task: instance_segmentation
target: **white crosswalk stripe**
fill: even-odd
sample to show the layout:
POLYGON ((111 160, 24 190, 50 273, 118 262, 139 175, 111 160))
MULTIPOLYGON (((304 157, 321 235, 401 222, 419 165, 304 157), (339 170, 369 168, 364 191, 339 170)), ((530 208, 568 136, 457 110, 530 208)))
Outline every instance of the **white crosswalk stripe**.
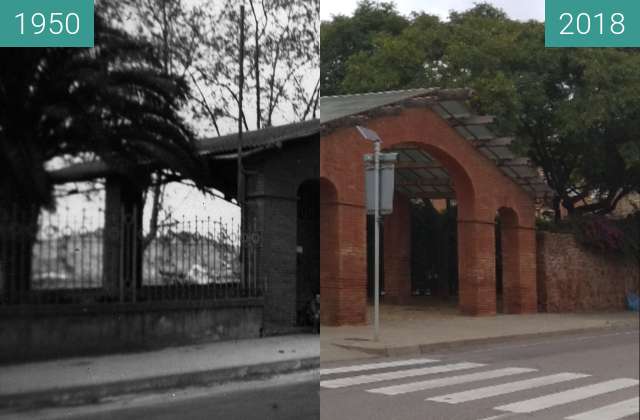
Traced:
POLYGON ((568 417, 565 418, 568 420, 618 420, 636 414, 640 413, 640 398, 636 397, 596 409, 568 417))
POLYGON ((497 378, 524 373, 535 372, 537 369, 523 368, 505 368, 500 369, 470 374, 441 378, 386 387, 368 390, 366 392, 388 395, 395 395, 425 390, 447 386, 497 378))
POLYGON ((506 411, 516 413, 530 413, 557 406, 590 398, 595 396, 612 392, 634 386, 638 384, 638 380, 627 378, 620 378, 581 387, 522 401, 500 406, 493 408, 499 411, 506 411))
POLYGON ((591 376, 586 374, 572 373, 561 373, 552 375, 545 376, 519 381, 490 386, 428 398, 429 401, 442 402, 452 404, 457 404, 516 392, 545 386, 591 376))
MULTIPOLYGON (((425 404, 445 403, 452 405, 446 410, 454 410, 455 405, 478 403, 479 409, 487 415, 487 410, 495 404, 481 402, 490 398, 505 396, 499 406, 492 408, 500 413, 483 420, 505 420, 521 414, 540 415, 546 418, 563 418, 567 420, 622 420, 639 414, 639 398, 616 398, 616 391, 624 392, 631 387, 637 387, 640 381, 632 378, 596 379, 589 374, 568 372, 542 374, 538 369, 525 367, 502 367, 490 368, 486 363, 464 362, 441 362, 437 359, 423 358, 371 363, 322 369, 320 387, 334 389, 362 385, 370 385, 360 390, 372 394, 379 394, 390 397, 417 393, 416 397, 425 404), (592 405, 590 411, 580 412, 578 403, 558 410, 565 410, 562 415, 554 415, 554 408, 606 395, 609 400, 599 406, 592 405), (430 390, 454 386, 458 387, 448 393, 426 392, 430 390), (531 393, 527 394, 527 399, 518 398, 517 393, 537 390, 537 397, 531 398, 531 393), (522 378, 512 378, 513 376, 531 374, 522 378), (421 378, 429 375, 439 375, 431 378, 421 378), (472 369, 472 372, 458 372, 472 369), (562 388, 551 387, 560 384, 562 388), (553 388, 552 392, 544 387, 553 388), (474 385, 483 381, 486 383, 474 385)), ((414 397, 407 395, 408 400, 414 397)))
POLYGON ((320 374, 323 375, 339 374, 364 371, 369 370, 381 369, 395 367, 399 367, 423 364, 427 364, 439 362, 439 360, 422 358, 423 359, 412 359, 389 362, 385 362, 365 364, 334 368, 320 369, 320 374))
POLYGON ((338 388, 364 384, 384 381, 397 379, 401 379, 419 376, 449 372, 480 367, 486 364, 463 362, 459 363, 413 369, 409 369, 373 374, 356 376, 329 380, 320 381, 320 386, 324 388, 338 388))

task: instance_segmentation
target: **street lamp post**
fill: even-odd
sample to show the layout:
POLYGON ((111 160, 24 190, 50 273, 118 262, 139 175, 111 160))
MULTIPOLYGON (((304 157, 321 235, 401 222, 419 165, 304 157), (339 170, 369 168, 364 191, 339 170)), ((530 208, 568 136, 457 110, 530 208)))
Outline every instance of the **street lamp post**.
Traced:
POLYGON ((381 220, 380 211, 380 162, 381 140, 378 134, 372 130, 359 126, 355 127, 365 139, 373 142, 374 148, 373 158, 374 162, 374 186, 373 190, 374 206, 374 341, 379 341, 379 315, 380 277, 379 269, 380 231, 380 224, 381 220))

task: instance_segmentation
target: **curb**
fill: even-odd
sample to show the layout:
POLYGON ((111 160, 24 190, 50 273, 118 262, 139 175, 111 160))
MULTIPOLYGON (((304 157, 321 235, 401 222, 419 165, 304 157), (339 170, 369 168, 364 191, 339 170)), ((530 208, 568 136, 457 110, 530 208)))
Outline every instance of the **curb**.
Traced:
POLYGON ((234 381, 243 381, 267 378, 277 375, 291 373, 299 371, 317 369, 320 365, 319 357, 308 358, 258 364, 203 371, 192 372, 102 384, 58 389, 18 394, 7 394, 0 396, 0 410, 13 410, 47 408, 91 404, 97 403, 107 398, 128 394, 198 386, 207 386, 234 381))
MULTIPOLYGON (((335 342, 330 344, 345 349, 358 351, 367 354, 380 357, 396 357, 410 355, 426 354, 437 351, 452 350, 467 346, 474 346, 490 344, 501 344, 529 338, 549 338, 567 335, 574 335, 592 332, 610 331, 621 330, 635 327, 638 328, 638 323, 620 323, 620 325, 614 325, 595 327, 580 328, 557 331, 521 334, 473 339, 459 340, 407 346, 403 346, 376 348, 370 348, 335 342)), ((325 361, 329 363, 332 361, 325 361)))

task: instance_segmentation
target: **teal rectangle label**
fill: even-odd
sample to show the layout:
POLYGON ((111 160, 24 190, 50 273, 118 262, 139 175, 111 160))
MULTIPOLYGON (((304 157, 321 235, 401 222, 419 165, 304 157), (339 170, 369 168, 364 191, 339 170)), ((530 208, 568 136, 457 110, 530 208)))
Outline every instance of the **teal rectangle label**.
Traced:
POLYGON ((545 46, 550 47, 640 47, 640 0, 545 0, 545 46))
POLYGON ((94 47, 94 0, 0 0, 0 47, 94 47))

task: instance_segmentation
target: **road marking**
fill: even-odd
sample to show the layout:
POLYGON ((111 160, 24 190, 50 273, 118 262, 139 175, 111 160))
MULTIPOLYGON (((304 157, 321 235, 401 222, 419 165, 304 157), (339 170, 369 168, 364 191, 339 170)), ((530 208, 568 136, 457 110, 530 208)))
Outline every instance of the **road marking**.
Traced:
POLYGON ((426 400, 453 404, 457 404, 511 393, 544 386, 591 376, 587 374, 569 373, 561 373, 552 375, 539 377, 525 380, 484 387, 461 392, 453 393, 429 398, 426 400))
POLYGON ((511 417, 515 416, 514 415, 513 413, 506 413, 489 417, 488 417, 481 419, 477 419, 480 420, 494 420, 503 419, 511 417))
POLYGON ((403 384, 367 390, 367 392, 388 395, 395 395, 419 391, 441 387, 483 380, 496 378, 530 372, 535 372, 537 369, 525 368, 504 368, 501 369, 456 376, 403 384))
POLYGON ((374 363, 334 368, 320 369, 320 375, 326 375, 371 370, 395 367, 408 366, 413 365, 434 363, 439 362, 439 360, 422 358, 423 359, 413 359, 388 362, 374 363))
POLYGON ((568 390, 548 395, 501 406, 494 408, 497 410, 518 413, 529 413, 560 405, 582 400, 595 396, 634 386, 638 384, 638 380, 627 378, 620 378, 568 390))
POLYGON ((569 417, 565 418, 569 420, 617 420, 640 412, 640 398, 636 397, 628 400, 623 401, 569 417))
POLYGON ((423 368, 403 370, 366 375, 362 375, 344 378, 330 380, 320 381, 320 387, 327 388, 338 388, 396 379, 401 379, 425 375, 449 372, 454 371, 468 369, 485 366, 485 364, 464 362, 453 364, 443 365, 423 368))

